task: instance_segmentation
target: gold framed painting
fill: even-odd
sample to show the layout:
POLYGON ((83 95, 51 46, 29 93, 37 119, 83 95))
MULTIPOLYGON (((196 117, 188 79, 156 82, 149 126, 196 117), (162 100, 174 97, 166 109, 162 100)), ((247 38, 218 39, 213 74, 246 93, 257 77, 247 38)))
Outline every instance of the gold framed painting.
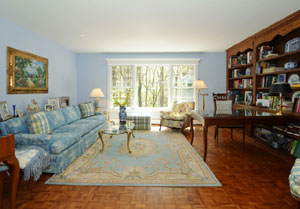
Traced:
POLYGON ((48 59, 26 52, 9 47, 7 47, 7 94, 17 94, 40 93, 48 93, 48 59))

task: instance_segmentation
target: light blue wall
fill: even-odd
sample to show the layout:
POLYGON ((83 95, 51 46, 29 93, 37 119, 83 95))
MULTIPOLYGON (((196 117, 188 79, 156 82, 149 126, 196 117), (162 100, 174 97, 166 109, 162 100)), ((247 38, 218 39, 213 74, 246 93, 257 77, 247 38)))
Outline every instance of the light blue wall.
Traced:
MULTIPOLYGON (((205 81, 209 90, 205 91, 210 94, 206 98, 206 104, 207 108, 213 107, 212 92, 225 92, 226 88, 225 75, 226 77, 226 57, 225 52, 217 52, 215 53, 107 53, 85 54, 78 54, 77 57, 78 83, 78 102, 93 101, 89 98, 89 94, 92 89, 97 87, 102 89, 105 95, 105 98, 101 98, 101 106, 105 106, 102 104, 107 104, 108 80, 108 73, 107 64, 105 59, 114 58, 200 58, 199 67, 199 73, 198 78, 205 81)), ((199 98, 199 108, 202 108, 201 98, 199 98)))
POLYGON ((70 96, 71 104, 77 104, 77 83, 76 60, 76 54, 47 39, 4 19, 0 18, 0 91, 0 101, 7 101, 10 108, 12 109, 12 105, 15 104, 24 111, 33 98, 35 98, 42 109, 46 103, 49 97, 66 96, 70 96), (49 62, 48 70, 49 72, 49 90, 48 94, 13 94, 7 95, 6 90, 6 54, 7 46, 35 54, 47 58, 49 62))

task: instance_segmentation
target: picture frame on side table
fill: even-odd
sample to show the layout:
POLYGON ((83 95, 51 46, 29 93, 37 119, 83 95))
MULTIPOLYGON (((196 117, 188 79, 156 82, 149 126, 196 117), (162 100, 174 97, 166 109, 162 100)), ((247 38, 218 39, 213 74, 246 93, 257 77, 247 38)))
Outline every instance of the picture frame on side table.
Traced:
POLYGON ((59 104, 60 108, 69 107, 70 105, 70 97, 69 97, 65 96, 67 97, 59 97, 59 104))
POLYGON ((4 121, 9 119, 13 117, 12 116, 8 107, 8 105, 6 101, 2 101, 1 103, 0 101, 0 115, 2 120, 4 121))
POLYGON ((52 106, 52 110, 59 108, 60 108, 59 102, 59 98, 58 97, 56 98, 49 98, 48 100, 48 104, 52 106))
POLYGON ((53 109, 53 108, 51 104, 46 104, 45 106, 44 104, 44 109, 46 112, 54 110, 53 109))
POLYGON ((38 56, 24 51, 18 50, 7 46, 7 94, 17 94, 40 93, 48 93, 48 59, 43 57, 38 56))
POLYGON ((16 111, 18 117, 23 117, 24 116, 22 110, 23 109, 17 108, 16 111))

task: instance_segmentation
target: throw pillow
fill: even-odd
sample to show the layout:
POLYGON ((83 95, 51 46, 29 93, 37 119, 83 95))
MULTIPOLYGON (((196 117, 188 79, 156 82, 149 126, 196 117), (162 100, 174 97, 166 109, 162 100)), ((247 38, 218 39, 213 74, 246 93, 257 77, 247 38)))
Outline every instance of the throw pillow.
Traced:
POLYGON ((49 123, 51 130, 52 131, 59 127, 66 125, 66 121, 62 111, 60 110, 62 109, 56 109, 58 110, 49 111, 45 113, 49 123))
POLYGON ((51 131, 49 123, 47 118, 45 112, 37 112, 39 113, 34 113, 29 115, 28 120, 30 132, 32 134, 47 134, 51 133, 51 131))
POLYGON ((88 117, 94 115, 95 115, 95 111, 94 104, 92 103, 86 103, 84 104, 80 104, 80 107, 82 115, 83 118, 88 117))
POLYGON ((27 124, 28 117, 24 116, 26 117, 14 118, 13 118, 7 121, 7 125, 9 130, 9 133, 13 134, 24 133, 29 133, 28 127, 27 124))
POLYGON ((71 123, 80 119, 80 117, 77 113, 74 107, 65 107, 67 108, 62 108, 61 111, 62 111, 67 123, 67 124, 71 123))

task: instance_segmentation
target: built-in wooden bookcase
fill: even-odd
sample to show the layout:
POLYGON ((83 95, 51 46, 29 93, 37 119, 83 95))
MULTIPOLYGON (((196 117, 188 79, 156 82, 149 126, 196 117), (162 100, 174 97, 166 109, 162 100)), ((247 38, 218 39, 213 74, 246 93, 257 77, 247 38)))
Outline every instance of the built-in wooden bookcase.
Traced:
MULTIPOLYGON (((252 105, 255 105, 256 101, 257 92, 269 92, 270 88, 270 80, 272 81, 280 75, 280 78, 285 78, 287 82, 291 75, 296 74, 300 74, 300 50, 286 53, 285 51, 286 43, 296 37, 300 37, 300 10, 260 31, 237 44, 226 50, 227 56, 226 84, 227 90, 238 90, 242 96, 247 91, 252 91, 252 105), (250 52, 248 51, 253 51, 253 58, 251 63, 247 63, 239 66, 232 66, 232 58, 250 52), (236 86, 237 81, 244 79, 252 79, 252 87, 244 88, 244 85, 236 86), (298 67, 291 70, 284 70, 284 64, 290 61, 293 61, 297 63, 298 67), (261 55, 262 46, 266 48, 270 46, 273 50, 271 55, 263 57, 261 55), (261 68, 268 66, 268 65, 282 71, 270 72, 263 71, 261 68), (251 75, 246 75, 244 71, 249 67, 251 70, 251 75), (235 77, 233 73, 237 70, 240 70, 239 77, 235 77), (284 75, 279 74, 286 74, 284 75)), ((292 87, 293 91, 299 91, 300 87, 292 87)), ((288 98, 292 96, 289 94, 288 98)))

